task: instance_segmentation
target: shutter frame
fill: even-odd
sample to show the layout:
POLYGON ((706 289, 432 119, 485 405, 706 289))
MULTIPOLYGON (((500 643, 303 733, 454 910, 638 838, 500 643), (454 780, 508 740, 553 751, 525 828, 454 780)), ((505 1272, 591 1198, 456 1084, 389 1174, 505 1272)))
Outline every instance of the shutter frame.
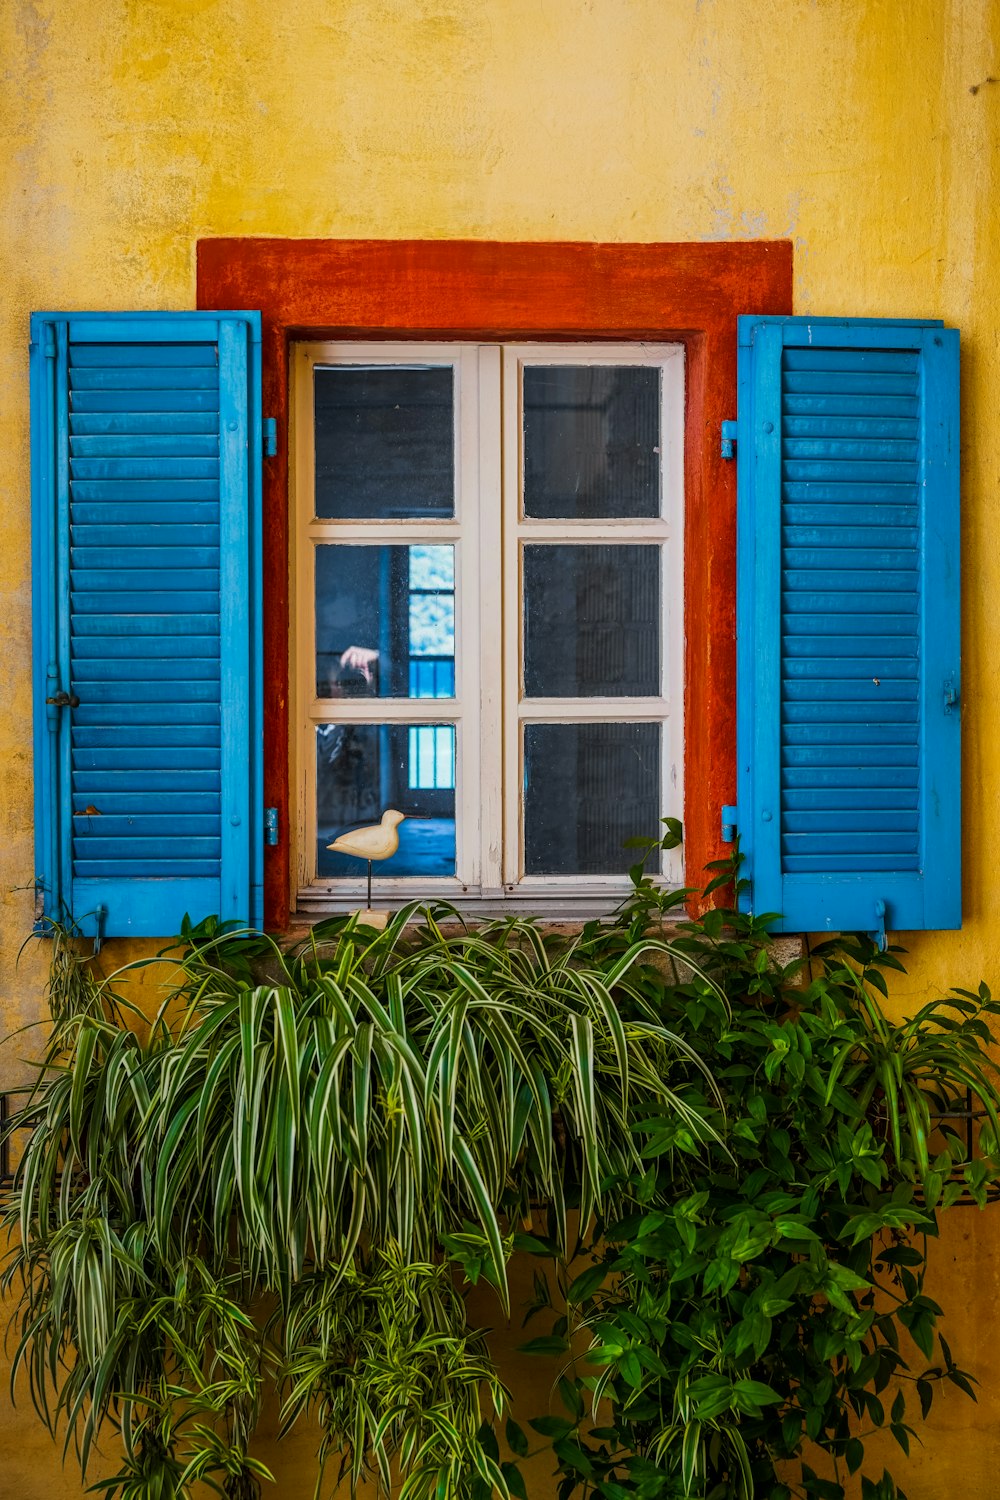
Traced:
MULTIPOLYGON (((201 313, 35 313, 31 321, 31 409, 35 836, 39 918, 74 921, 85 935, 165 937, 177 933, 185 913, 195 922, 214 914, 259 926, 262 919, 263 853, 261 581, 261 475, 262 459, 260 314, 241 311, 201 313), (218 419, 192 418, 186 453, 211 452, 218 433, 218 480, 178 486, 173 402, 151 381, 156 400, 129 402, 132 369, 163 364, 164 385, 172 389, 169 366, 187 364, 186 344, 207 374, 218 365, 218 419), (160 746, 160 764, 197 767, 221 753, 218 814, 187 807, 188 794, 157 797, 147 789, 122 801, 114 766, 147 763, 144 745, 160 746), (107 405, 96 404, 83 430, 106 436, 74 440, 76 475, 70 492, 70 364, 77 347, 77 383, 90 362, 126 378, 107 405), (78 780, 108 786, 109 824, 89 824, 100 853, 74 851, 73 756, 78 780), (169 695, 189 638, 193 677, 219 675, 218 708, 171 706, 169 695), (174 590, 168 618, 135 625, 127 589, 174 590), (134 874, 143 857, 167 861, 166 848, 186 854, 188 874, 134 874), (199 634, 206 599, 216 599, 220 634, 215 640, 199 634), (72 709, 45 704, 59 690, 78 694, 85 728, 75 722, 72 709), (173 523, 165 551, 143 528, 165 519, 173 523), (139 565, 152 569, 149 582, 125 580, 125 572, 139 565), (197 726, 218 723, 219 752, 199 751, 215 732, 197 726), (202 673, 194 655, 217 654, 218 666, 202 673), (205 540, 218 545, 219 582, 214 586, 214 550, 194 547, 205 540), (147 498, 158 501, 149 520, 135 515, 147 498), (134 704, 127 685, 147 668, 150 677, 138 679, 134 704), (156 719, 165 720, 163 741, 157 741, 156 719), (126 750, 117 751, 115 723, 126 750), (178 825, 173 816, 197 812, 178 825)), ((215 396, 210 390, 186 409, 210 414, 215 396)), ((215 469, 195 459, 192 475, 215 469)))
MULTIPOLYGON (((960 706, 945 704, 949 683, 957 695, 960 680, 959 555, 958 334, 937 321, 750 317, 739 318, 737 485, 737 721, 739 830, 749 886, 742 899, 744 910, 779 914, 771 925, 779 931, 950 929, 961 926, 960 706), (841 818, 851 830, 830 868, 818 868, 820 856, 798 861, 789 853, 785 824, 835 827, 828 814, 796 819, 787 810, 791 766, 809 763, 805 751, 795 760, 788 747, 834 740, 854 721, 865 733, 843 733, 845 744, 866 740, 888 746, 865 766, 863 744, 841 760, 826 807, 850 806, 852 789, 844 779, 857 774, 856 801, 881 814, 881 829, 902 828, 906 818, 878 808, 879 789, 893 780, 879 765, 908 764, 893 718, 914 717, 909 756, 916 761, 916 795, 900 791, 897 805, 915 802, 916 854, 907 856, 916 868, 893 868, 889 845, 905 850, 906 834, 870 838, 878 868, 865 868, 861 818, 841 818), (793 382, 785 365, 795 360, 830 370, 841 359, 863 402, 839 454, 811 432, 837 431, 833 421, 783 417, 793 382), (848 593, 850 566, 876 570, 859 577, 871 607, 885 612, 884 628, 909 632, 890 649, 915 659, 915 694, 904 683, 884 684, 897 698, 915 703, 878 701, 881 678, 861 681, 857 665, 886 648, 887 635, 874 642, 863 633, 864 593, 848 593), (917 373, 916 477, 904 478, 907 422, 879 416, 877 398, 865 404, 863 384, 877 392, 882 376, 872 374, 881 354, 898 363, 912 355, 917 373), (904 610, 907 581, 904 535, 916 511, 916 626, 887 616, 894 609, 904 610), (793 452, 825 459, 826 481, 811 483, 810 463, 789 463, 789 441, 804 432, 793 452), (800 639, 820 625, 795 620, 794 608, 834 611, 822 620, 828 640, 800 639), (824 656, 847 657, 853 649, 859 660, 831 663, 828 684, 796 683, 793 673, 822 678, 824 656), (826 518, 818 504, 849 501, 854 483, 868 486, 868 496, 826 518), (845 589, 822 605, 796 600, 793 590, 845 589), (883 498, 906 509, 874 505, 872 486, 893 480, 883 498), (817 536, 803 537, 803 511, 821 524, 817 536), (838 703, 796 703, 799 691, 805 699, 846 700, 840 725, 838 703), (900 552, 883 549, 879 536, 890 536, 900 552), (817 582, 795 569, 815 567, 817 582), (820 661, 796 661, 816 650, 820 661), (834 541, 821 528, 836 523, 834 541), (858 792, 867 773, 872 790, 858 792)), ((816 766, 837 762, 819 749, 813 751, 816 766)), ((798 404, 821 410, 825 398, 798 404)), ((798 840, 812 850, 824 840, 798 840)))

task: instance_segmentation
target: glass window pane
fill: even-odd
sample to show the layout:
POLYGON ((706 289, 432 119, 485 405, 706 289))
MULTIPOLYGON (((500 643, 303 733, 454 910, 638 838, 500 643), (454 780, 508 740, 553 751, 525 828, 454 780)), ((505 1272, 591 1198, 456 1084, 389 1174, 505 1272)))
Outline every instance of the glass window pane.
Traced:
POLYGON ((657 696, 660 690, 660 548, 655 545, 530 544, 524 547, 524 689, 526 697, 657 696))
POLYGON ((345 365, 315 368, 315 408, 316 517, 323 519, 383 520, 405 518, 446 518, 454 514, 454 403, 452 366, 421 367, 345 365))
POLYGON ((523 367, 524 512, 527 517, 580 519, 656 517, 661 509, 660 371, 657 367, 607 365, 527 365, 523 367))
POLYGON ((529 875, 624 874, 635 861, 635 852, 623 848, 626 838, 658 834, 660 813, 661 729, 659 723, 589 724, 527 724, 524 728, 524 819, 525 873, 529 875))
POLYGON ((434 877, 455 876, 455 725, 350 725, 320 726, 317 730, 317 873, 320 878, 356 878, 367 874, 366 861, 327 848, 339 835, 354 829, 379 823, 385 810, 393 808, 406 817, 398 830, 399 845, 396 854, 373 865, 373 878, 411 876, 434 877))
POLYGON ((455 629, 454 548, 451 544, 430 546, 321 544, 317 546, 315 575, 316 687, 317 697, 453 697, 455 689, 455 629))

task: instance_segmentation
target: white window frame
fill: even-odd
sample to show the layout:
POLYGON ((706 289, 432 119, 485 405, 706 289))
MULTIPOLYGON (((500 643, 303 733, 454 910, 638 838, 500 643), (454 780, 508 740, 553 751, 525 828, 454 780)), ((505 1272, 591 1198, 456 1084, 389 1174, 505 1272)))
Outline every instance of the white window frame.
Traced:
MULTIPOLYGON (((606 912, 628 892, 627 876, 525 876, 520 788, 523 784, 523 725, 532 722, 657 722, 661 724, 661 809, 680 817, 683 805, 683 472, 684 350, 680 344, 340 342, 298 342, 292 348, 292 505, 290 675, 294 696, 290 718, 294 842, 292 903, 301 913, 341 912, 365 903, 365 880, 317 877, 316 726, 325 723, 455 723, 456 744, 456 876, 447 878, 389 877, 376 875, 376 904, 437 897, 483 913, 526 910, 548 917, 583 917, 606 912), (455 370, 455 515, 447 519, 348 522, 315 518, 314 370, 329 364, 452 365, 455 370), (456 549, 456 689, 454 699, 369 698, 318 699, 315 690, 315 546, 324 542, 345 545, 453 543, 456 549), (526 699, 522 695, 521 571, 524 543, 543 542, 657 543, 661 550, 661 685, 657 698, 526 699), (661 367, 661 517, 619 520, 539 521, 523 516, 523 430, 520 374, 526 364, 650 364, 661 367)), ((681 850, 664 853, 660 880, 669 887, 684 883, 681 850)))

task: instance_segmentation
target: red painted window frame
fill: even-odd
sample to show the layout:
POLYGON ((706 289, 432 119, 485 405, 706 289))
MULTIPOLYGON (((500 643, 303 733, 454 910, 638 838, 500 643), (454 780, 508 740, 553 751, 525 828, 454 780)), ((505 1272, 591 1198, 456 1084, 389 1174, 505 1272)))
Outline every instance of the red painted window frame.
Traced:
POLYGON ((296 339, 454 339, 491 342, 565 339, 679 341, 686 346, 685 476, 685 845, 687 880, 696 884, 707 861, 720 856, 720 807, 735 800, 735 467, 720 457, 720 422, 736 415, 737 315, 792 312, 792 247, 790 241, 630 244, 551 242, 294 240, 263 238, 220 238, 200 241, 197 248, 197 307, 262 311, 264 415, 278 419, 278 453, 264 463, 265 800, 279 809, 281 842, 265 852, 265 923, 273 931, 289 925, 291 896, 289 746, 289 524, 288 465, 289 344, 296 339))

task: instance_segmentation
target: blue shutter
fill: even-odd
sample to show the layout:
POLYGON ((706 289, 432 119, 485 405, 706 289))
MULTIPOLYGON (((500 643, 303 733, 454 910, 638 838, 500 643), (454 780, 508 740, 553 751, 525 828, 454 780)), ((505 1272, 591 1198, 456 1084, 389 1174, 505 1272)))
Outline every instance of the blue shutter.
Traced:
POLYGON ((746 904, 757 913, 778 912, 782 931, 955 928, 961 924, 960 838, 958 333, 933 322, 744 317, 739 320, 738 507, 738 825, 751 884, 746 904))
POLYGON ((256 923, 261 919, 262 823, 260 592, 260 321, 257 313, 70 314, 34 314, 31 345, 34 615, 36 876, 47 916, 74 919, 86 934, 168 936, 177 932, 186 913, 196 922, 209 914, 256 923))

